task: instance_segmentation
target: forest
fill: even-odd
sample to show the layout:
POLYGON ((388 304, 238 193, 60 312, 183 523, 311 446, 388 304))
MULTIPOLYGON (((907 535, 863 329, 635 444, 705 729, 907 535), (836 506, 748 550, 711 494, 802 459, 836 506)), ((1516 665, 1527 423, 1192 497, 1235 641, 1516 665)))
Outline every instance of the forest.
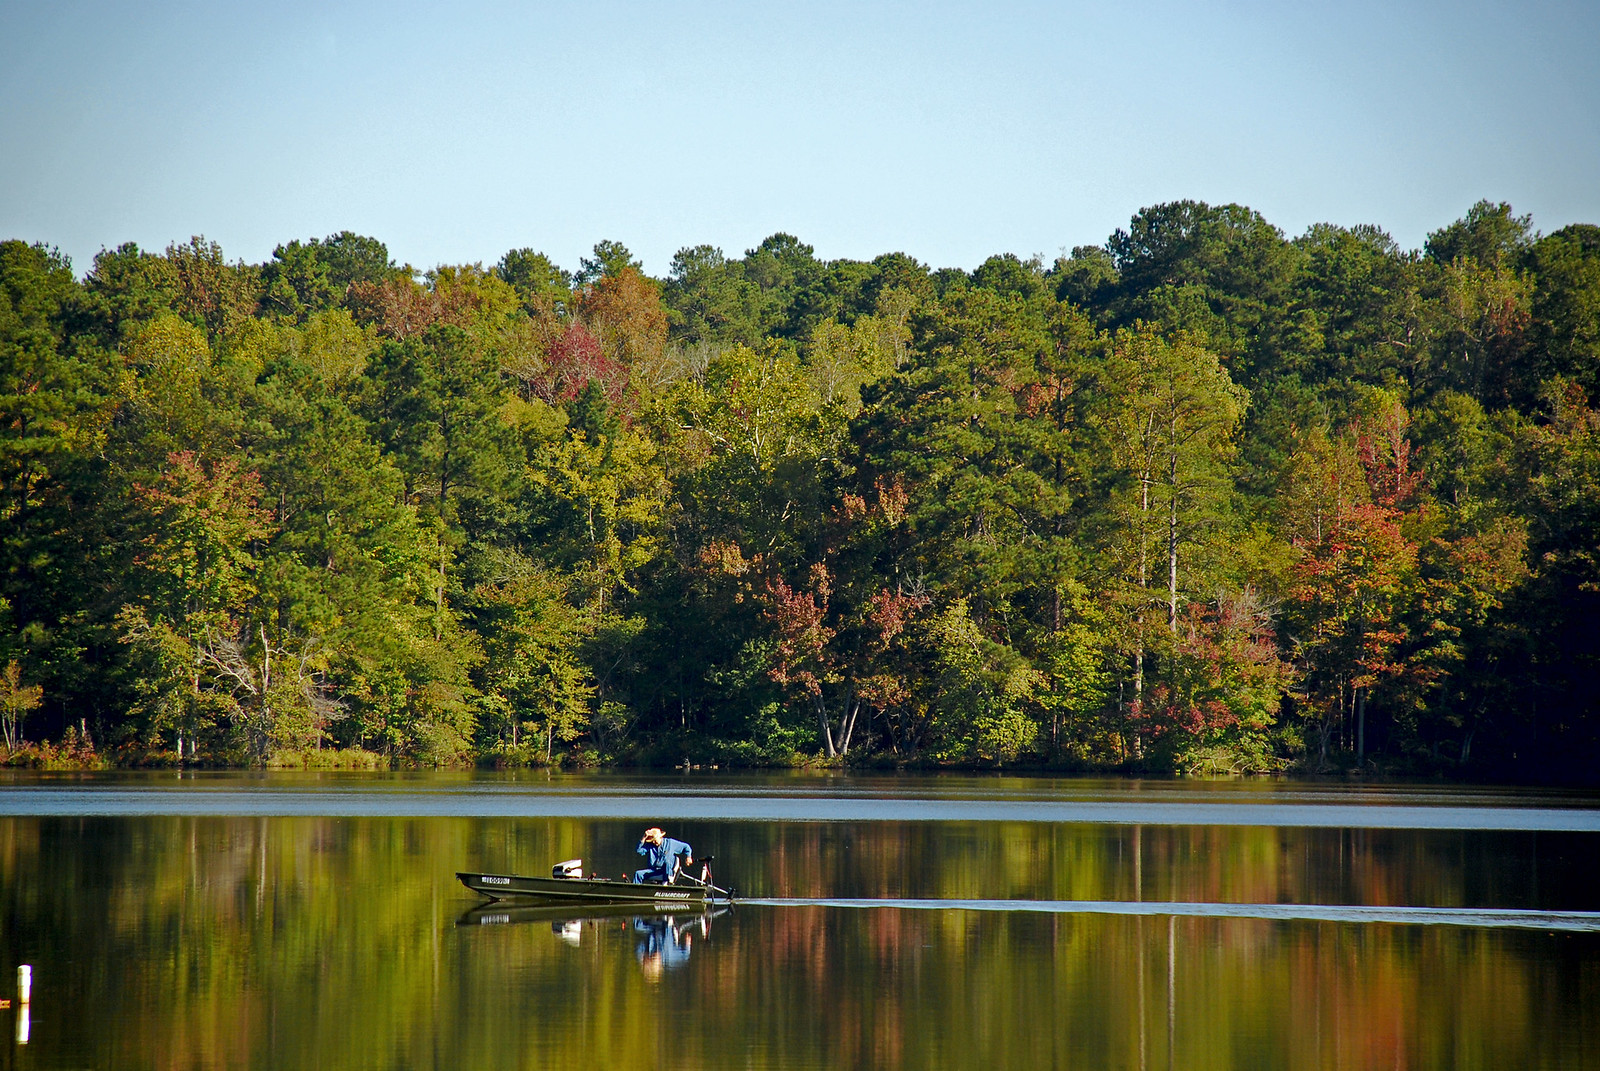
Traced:
POLYGON ((382 240, 349 232, 284 243, 261 265, 234 261, 201 236, 152 252, 130 243, 102 250, 83 276, 49 245, 0 242, 0 761, 23 766, 902 766, 1230 774, 1284 771, 1594 783, 1600 749, 1600 226, 1577 224, 1543 235, 1509 205, 1483 201, 1409 251, 1378 227, 1318 225, 1292 238, 1248 207, 1181 201, 1145 208, 1107 239, 1054 259, 995 255, 973 270, 931 268, 905 253, 830 262, 784 232, 735 257, 709 245, 684 247, 657 279, 619 241, 602 241, 570 272, 533 248, 512 248, 494 265, 397 266, 382 240))

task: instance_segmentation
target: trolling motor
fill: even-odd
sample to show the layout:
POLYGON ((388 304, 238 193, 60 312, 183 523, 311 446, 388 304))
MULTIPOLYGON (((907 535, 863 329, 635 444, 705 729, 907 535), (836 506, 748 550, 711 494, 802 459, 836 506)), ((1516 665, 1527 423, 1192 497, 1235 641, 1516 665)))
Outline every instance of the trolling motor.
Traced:
POLYGON ((710 864, 715 856, 707 856, 699 857, 696 861, 699 865, 700 875, 697 877, 681 869, 675 872, 674 881, 682 879, 704 888, 715 895, 719 895, 731 902, 735 899, 736 890, 719 888, 713 882, 710 864))

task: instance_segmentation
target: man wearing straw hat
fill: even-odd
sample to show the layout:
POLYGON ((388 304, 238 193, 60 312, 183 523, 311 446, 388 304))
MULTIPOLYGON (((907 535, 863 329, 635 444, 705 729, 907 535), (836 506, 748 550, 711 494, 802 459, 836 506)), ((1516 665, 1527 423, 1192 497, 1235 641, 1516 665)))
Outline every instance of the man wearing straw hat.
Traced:
POLYGON ((646 867, 635 872, 633 876, 633 883, 670 883, 678 866, 677 860, 681 857, 684 867, 693 863, 692 848, 687 843, 667 837, 661 828, 651 827, 645 831, 636 852, 646 858, 646 867))

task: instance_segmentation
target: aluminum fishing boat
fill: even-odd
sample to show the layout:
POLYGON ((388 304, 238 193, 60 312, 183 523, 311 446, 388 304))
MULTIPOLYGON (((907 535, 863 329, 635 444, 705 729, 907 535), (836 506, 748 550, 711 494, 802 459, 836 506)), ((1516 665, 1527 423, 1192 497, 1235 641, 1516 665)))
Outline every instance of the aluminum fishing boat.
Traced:
POLYGON ((675 873, 671 882, 665 884, 637 883, 582 875, 582 860, 570 860, 557 864, 549 877, 457 872, 457 877, 468 889, 495 900, 537 900, 549 903, 632 904, 659 907, 672 905, 673 909, 731 900, 733 894, 712 884, 707 858, 697 862, 698 878, 686 872, 675 873))

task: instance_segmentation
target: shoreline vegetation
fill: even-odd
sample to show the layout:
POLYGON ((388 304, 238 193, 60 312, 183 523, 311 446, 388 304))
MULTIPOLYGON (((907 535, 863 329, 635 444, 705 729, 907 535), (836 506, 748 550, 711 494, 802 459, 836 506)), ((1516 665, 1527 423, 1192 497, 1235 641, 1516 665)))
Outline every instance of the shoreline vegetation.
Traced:
POLYGON ((1227 775, 1299 771, 1593 784, 1600 772, 1600 227, 1581 223, 1542 235, 1508 205, 1482 202, 1408 251, 1377 227, 1319 225, 1291 238, 1247 207, 1184 201, 1146 207, 1104 242, 1046 261, 998 254, 971 271, 931 268, 905 253, 831 262, 782 232, 735 258, 712 246, 684 247, 658 280, 612 240, 567 272, 533 249, 513 248, 494 265, 396 266, 381 240, 347 232, 284 244, 262 265, 233 261, 200 236, 153 254, 130 243, 102 251, 83 275, 49 246, 0 243, 0 765, 20 767, 894 766, 1227 775))

